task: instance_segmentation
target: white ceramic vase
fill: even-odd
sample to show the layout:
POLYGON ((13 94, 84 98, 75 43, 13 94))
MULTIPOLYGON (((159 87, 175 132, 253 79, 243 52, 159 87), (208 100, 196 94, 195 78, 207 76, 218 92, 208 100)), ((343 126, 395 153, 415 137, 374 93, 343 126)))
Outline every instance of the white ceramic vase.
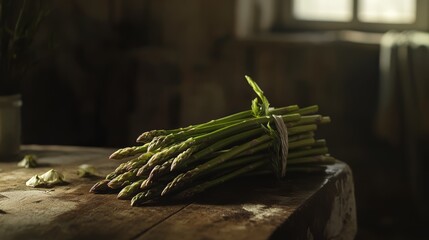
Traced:
POLYGON ((0 96, 0 161, 10 161, 15 160, 18 155, 20 150, 21 140, 21 109, 22 103, 20 95, 9 95, 7 96, 0 96))

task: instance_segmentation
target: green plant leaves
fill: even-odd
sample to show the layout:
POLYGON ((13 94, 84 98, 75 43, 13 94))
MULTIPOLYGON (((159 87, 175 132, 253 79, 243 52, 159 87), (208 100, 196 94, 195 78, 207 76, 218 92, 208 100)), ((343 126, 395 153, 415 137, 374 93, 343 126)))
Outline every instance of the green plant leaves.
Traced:
POLYGON ((269 115, 269 105, 270 105, 268 100, 265 96, 264 93, 254 80, 250 77, 246 75, 245 76, 245 77, 247 81, 259 98, 260 103, 256 97, 252 102, 252 112, 254 116, 260 116, 265 115, 265 116, 269 115))

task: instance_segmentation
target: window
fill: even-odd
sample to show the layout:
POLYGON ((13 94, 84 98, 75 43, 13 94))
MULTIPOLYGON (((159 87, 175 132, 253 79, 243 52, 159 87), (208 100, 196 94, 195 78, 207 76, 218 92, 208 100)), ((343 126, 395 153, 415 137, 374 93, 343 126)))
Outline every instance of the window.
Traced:
POLYGON ((403 24, 411 24, 415 22, 416 18, 416 0, 389 0, 386 5, 386 1, 374 0, 358 0, 358 19, 363 22, 403 24))
POLYGON ((295 18, 303 20, 338 21, 351 21, 353 16, 352 5, 352 0, 295 0, 293 7, 293 14, 295 18))
POLYGON ((239 37, 249 36, 256 33, 277 32, 288 32, 308 30, 356 30, 368 32, 385 32, 392 29, 399 30, 414 30, 429 31, 429 0, 236 0, 237 19, 236 20, 236 35, 239 37))
POLYGON ((391 29, 396 29, 400 30, 411 29, 428 30, 428 19, 429 5, 427 0, 294 0, 290 1, 286 0, 279 0, 288 14, 283 17, 283 25, 289 29, 293 28, 306 29, 346 29, 366 30, 383 31, 391 29))

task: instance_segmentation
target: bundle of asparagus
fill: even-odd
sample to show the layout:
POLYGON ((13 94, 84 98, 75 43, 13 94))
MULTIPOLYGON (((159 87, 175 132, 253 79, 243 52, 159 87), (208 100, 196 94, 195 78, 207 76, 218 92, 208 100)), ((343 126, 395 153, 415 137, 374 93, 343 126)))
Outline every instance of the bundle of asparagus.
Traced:
POLYGON ((183 128, 168 130, 154 130, 142 133, 137 140, 141 145, 119 149, 110 156, 111 159, 128 160, 121 164, 103 180, 98 182, 91 188, 90 192, 96 193, 119 192, 118 199, 131 199, 131 205, 135 206, 151 201, 167 198, 187 198, 219 184, 239 176, 269 172, 274 172, 280 178, 284 177, 287 166, 288 171, 309 171, 323 167, 323 165, 335 162, 334 158, 330 156, 324 139, 315 140, 315 135, 318 125, 331 122, 329 117, 316 114, 319 110, 317 105, 301 108, 295 105, 278 108, 271 108, 268 101, 259 87, 249 76, 245 77, 258 96, 252 102, 252 110, 244 111, 204 123, 183 128))

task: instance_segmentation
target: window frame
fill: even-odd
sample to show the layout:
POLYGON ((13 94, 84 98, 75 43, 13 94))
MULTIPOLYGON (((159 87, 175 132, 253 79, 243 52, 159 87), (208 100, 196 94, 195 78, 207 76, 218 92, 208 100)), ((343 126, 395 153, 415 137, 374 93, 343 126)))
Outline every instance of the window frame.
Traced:
POLYGON ((363 22, 358 20, 357 12, 358 8, 358 0, 352 0, 353 12, 351 21, 340 22, 334 21, 301 20, 294 17, 293 10, 293 0, 278 0, 279 8, 285 14, 279 14, 280 17, 279 22, 282 30, 343 30, 345 29, 362 31, 383 32, 394 29, 397 30, 428 30, 429 22, 428 15, 425 13, 429 12, 429 1, 425 0, 416 0, 416 20, 412 23, 397 24, 387 23, 377 23, 363 22))

